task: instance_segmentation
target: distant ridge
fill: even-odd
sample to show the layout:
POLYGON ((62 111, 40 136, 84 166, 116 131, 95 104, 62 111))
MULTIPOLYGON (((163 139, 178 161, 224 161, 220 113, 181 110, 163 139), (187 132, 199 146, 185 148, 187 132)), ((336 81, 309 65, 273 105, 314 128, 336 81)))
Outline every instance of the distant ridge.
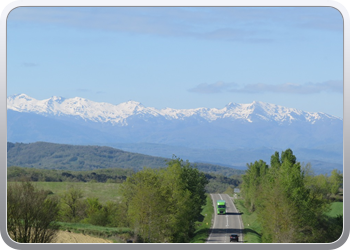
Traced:
MULTIPOLYGON (((156 157, 142 154, 126 152, 126 151, 104 146, 90 146, 72 145, 42 142, 30 143, 15 143, 7 142, 7 167, 14 166, 44 169, 69 170, 73 171, 94 170, 98 169, 117 168, 130 169, 136 171, 142 170, 143 167, 156 168, 167 167, 166 162, 171 158, 156 157)), ((208 173, 219 173, 227 176, 231 176, 235 174, 243 174, 244 171, 212 164, 200 163, 191 163, 198 168, 198 170, 208 173)))

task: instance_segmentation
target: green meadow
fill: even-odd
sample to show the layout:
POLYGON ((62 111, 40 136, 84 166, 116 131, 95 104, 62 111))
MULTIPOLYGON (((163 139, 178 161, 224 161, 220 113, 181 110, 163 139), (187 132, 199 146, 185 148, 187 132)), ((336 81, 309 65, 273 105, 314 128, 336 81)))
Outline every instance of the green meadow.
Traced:
POLYGON ((108 201, 117 201, 120 196, 120 188, 119 190, 120 184, 118 183, 109 183, 87 182, 33 182, 34 186, 35 186, 39 189, 47 190, 51 191, 55 195, 60 195, 67 191, 70 187, 75 187, 82 190, 84 198, 94 198, 92 197, 98 198, 101 203, 104 204, 108 201))

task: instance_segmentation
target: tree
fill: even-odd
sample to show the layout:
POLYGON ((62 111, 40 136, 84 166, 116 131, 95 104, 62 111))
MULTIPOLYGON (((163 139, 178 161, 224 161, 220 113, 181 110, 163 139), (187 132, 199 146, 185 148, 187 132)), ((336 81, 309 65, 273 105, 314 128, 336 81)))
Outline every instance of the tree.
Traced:
POLYGON ((174 159, 168 162, 168 167, 161 172, 163 181, 164 180, 163 184, 162 191, 165 195, 168 207, 167 208, 168 213, 166 218, 169 225, 170 230, 166 232, 168 238, 170 242, 188 242, 191 232, 191 226, 193 218, 193 211, 198 210, 191 199, 196 194, 194 193, 192 194, 187 188, 192 185, 186 182, 186 175, 188 178, 189 183, 191 178, 184 171, 184 163, 181 159, 173 158, 174 159))
POLYGON ((63 221, 72 222, 77 222, 83 219, 85 212, 85 208, 86 204, 82 201, 83 195, 83 194, 82 190, 76 187, 72 186, 61 196, 61 207, 60 214, 61 218, 63 221))
POLYGON ((127 214, 131 225, 139 236, 146 242, 163 242, 166 228, 170 226, 166 224, 167 205, 164 195, 161 191, 161 180, 158 172, 159 171, 147 168, 143 169, 127 179, 125 183, 123 183, 121 188, 123 200, 127 207, 127 214))
POLYGON ((265 182, 260 194, 264 198, 262 198, 260 206, 258 208, 258 219, 262 226, 263 230, 262 237, 262 242, 289 243, 295 241, 295 234, 297 230, 297 227, 294 220, 297 215, 297 211, 295 207, 291 201, 287 198, 283 190, 282 185, 279 178, 272 182, 265 182))
POLYGON ((244 194, 247 206, 250 211, 254 211, 256 207, 256 204, 258 200, 261 195, 259 194, 261 190, 260 186, 262 181, 268 170, 268 166, 267 165, 264 161, 260 160, 261 161, 255 161, 253 165, 253 163, 247 164, 247 168, 248 168, 245 175, 243 175, 242 192, 244 194))
POLYGON ((7 228, 9 236, 15 241, 21 243, 48 243, 52 241, 58 229, 58 226, 55 221, 58 215, 59 208, 58 206, 59 202, 57 199, 49 198, 47 192, 43 190, 36 190, 32 183, 28 182, 15 183, 8 185, 7 194, 7 228))
MULTIPOLYGON (((262 238, 263 242, 278 242, 282 243, 297 242, 324 242, 328 231, 327 226, 327 219, 325 213, 329 208, 329 200, 327 196, 330 192, 328 180, 326 176, 313 176, 309 164, 303 169, 290 148, 282 152, 281 157, 277 151, 271 157, 270 167, 264 166, 262 161, 248 165, 248 169, 246 173, 243 177, 242 188, 242 192, 247 203, 251 210, 257 209, 258 219, 263 229, 262 238)), ((335 172, 332 176, 337 176, 335 172)), ((335 186, 339 186, 339 182, 335 186)))
MULTIPOLYGON (((188 232, 185 233, 186 237, 192 237, 194 233, 195 229, 195 222, 199 217, 202 210, 202 206, 204 206, 206 202, 206 198, 205 187, 209 182, 204 173, 200 172, 194 167, 192 167, 188 161, 184 162, 183 160, 179 158, 173 157, 173 159, 167 162, 169 170, 173 167, 179 169, 180 175, 180 180, 183 186, 181 187, 183 191, 189 192, 189 204, 185 205, 192 209, 183 208, 186 213, 187 218, 189 225, 188 232)), ((186 239, 189 240, 189 238, 186 239)))
POLYGON ((130 224, 143 241, 148 242, 189 242, 190 238, 193 234, 195 229, 195 222, 200 215, 201 210, 206 201, 205 186, 208 182, 204 174, 199 171, 188 163, 178 158, 174 158, 168 162, 167 168, 157 170, 146 168, 136 173, 127 179, 121 186, 122 196, 122 203, 125 205, 130 224))
POLYGON ((87 198, 85 203, 86 207, 85 211, 86 217, 82 222, 91 224, 93 225, 106 226, 110 223, 110 219, 109 216, 110 210, 108 210, 107 206, 103 206, 99 201, 98 198, 87 198))
POLYGON ((126 211, 125 207, 123 203, 119 201, 114 202, 112 201, 107 201, 104 207, 103 208, 106 212, 108 218, 108 222, 107 226, 112 227, 126 227, 127 225, 126 211))
POLYGON ((343 177, 341 173, 335 169, 331 172, 331 176, 329 178, 331 193, 335 195, 339 193, 339 189, 343 182, 343 177))

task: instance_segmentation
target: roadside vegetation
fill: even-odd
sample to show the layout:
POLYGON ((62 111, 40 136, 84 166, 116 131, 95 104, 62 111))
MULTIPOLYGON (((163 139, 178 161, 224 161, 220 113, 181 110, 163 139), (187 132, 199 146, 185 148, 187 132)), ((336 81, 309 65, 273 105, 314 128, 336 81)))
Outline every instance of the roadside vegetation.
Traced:
POLYGON ((171 243, 180 242, 184 243, 189 242, 194 235, 196 222, 201 215, 202 209, 206 202, 205 187, 208 181, 204 174, 200 172, 195 168, 191 167, 190 163, 174 157, 168 164, 167 168, 158 170, 146 168, 127 179, 122 185, 122 202, 128 223, 139 237, 138 242, 166 242, 171 243))
POLYGON ((202 209, 202 211, 198 221, 195 222, 195 230, 194 235, 190 241, 190 243, 204 243, 206 242, 210 232, 211 224, 213 218, 214 210, 213 204, 211 198, 209 194, 207 194, 206 202, 202 209))
POLYGON ((288 243, 299 243, 334 242, 340 237, 343 227, 343 221, 342 214, 335 215, 335 217, 328 216, 327 214, 331 213, 331 205, 339 191, 342 184, 342 175, 336 170, 332 171, 331 176, 323 175, 314 175, 311 170, 311 166, 307 165, 302 167, 300 163, 296 161, 296 157, 290 148, 283 152, 280 157, 278 152, 271 156, 271 162, 269 167, 263 160, 248 164, 246 174, 242 176, 241 190, 244 203, 236 201, 246 208, 246 212, 255 223, 252 223, 251 231, 245 230, 248 235, 256 233, 257 238, 261 237, 261 242, 288 243), (252 216, 256 216, 255 220, 252 216))
MULTIPOLYGON (((244 242, 247 243, 262 243, 262 228, 259 222, 257 214, 257 210, 252 212, 247 209, 244 204, 244 201, 239 195, 237 200, 236 198, 234 201, 236 207, 241 213, 242 219, 244 226, 243 235, 244 233, 244 242)), ((330 217, 336 218, 339 216, 340 219, 343 214, 343 202, 341 201, 336 201, 331 203, 331 209, 326 215, 330 217)))
POLYGON ((244 200, 239 198, 238 199, 234 199, 234 203, 237 209, 241 213, 242 221, 244 225, 243 233, 244 235, 244 242, 247 243, 262 243, 261 238, 262 228, 258 220, 256 211, 250 212, 244 205, 244 200))

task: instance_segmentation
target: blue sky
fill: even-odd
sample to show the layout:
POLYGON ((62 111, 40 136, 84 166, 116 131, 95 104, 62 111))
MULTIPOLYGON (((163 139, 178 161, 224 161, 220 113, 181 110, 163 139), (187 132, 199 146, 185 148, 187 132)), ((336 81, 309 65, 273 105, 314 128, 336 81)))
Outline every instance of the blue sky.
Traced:
POLYGON ((221 8, 197 7, 175 8, 147 7, 141 8, 111 7, 107 8, 77 7, 60 7, 46 8, 22 7, 14 10, 8 15, 7 27, 7 96, 24 93, 37 99, 46 99, 52 96, 61 96, 67 98, 79 96, 98 102, 106 102, 116 104, 130 100, 138 101, 147 106, 159 108, 195 108, 199 107, 222 108, 230 102, 241 103, 250 103, 254 101, 261 101, 313 112, 323 112, 343 118, 343 20, 341 15, 336 9, 324 7, 262 7, 258 8, 228 7, 221 8))

